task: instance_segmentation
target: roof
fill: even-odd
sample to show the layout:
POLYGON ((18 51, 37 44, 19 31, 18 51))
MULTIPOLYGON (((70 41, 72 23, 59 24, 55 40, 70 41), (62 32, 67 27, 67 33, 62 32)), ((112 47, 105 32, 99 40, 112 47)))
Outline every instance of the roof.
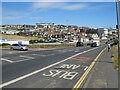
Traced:
POLYGON ((19 32, 21 31, 13 30, 1 30, 4 31, 8 31, 15 32, 19 32))
POLYGON ((1 28, 7 28, 5 27, 0 27, 1 28))

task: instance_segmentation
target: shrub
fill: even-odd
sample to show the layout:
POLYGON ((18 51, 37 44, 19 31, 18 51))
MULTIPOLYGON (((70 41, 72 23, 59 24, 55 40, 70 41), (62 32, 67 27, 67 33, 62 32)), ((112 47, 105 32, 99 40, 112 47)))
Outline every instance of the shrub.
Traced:
POLYGON ((113 45, 117 45, 119 42, 119 40, 117 39, 115 39, 113 45))
POLYGON ((2 46, 10 46, 10 44, 8 43, 2 43, 2 46))
POLYGON ((30 40, 29 42, 30 44, 39 43, 45 43, 45 41, 41 40, 30 40))
POLYGON ((57 41, 55 40, 49 41, 37 40, 30 40, 29 42, 30 44, 39 43, 53 43, 57 41))

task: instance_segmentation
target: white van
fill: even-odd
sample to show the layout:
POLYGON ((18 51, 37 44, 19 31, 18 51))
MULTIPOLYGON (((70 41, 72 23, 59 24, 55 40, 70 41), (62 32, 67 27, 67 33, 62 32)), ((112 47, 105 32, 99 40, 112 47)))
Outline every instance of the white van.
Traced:
POLYGON ((93 40, 94 43, 95 41, 98 47, 100 45, 100 41, 98 40, 93 40))

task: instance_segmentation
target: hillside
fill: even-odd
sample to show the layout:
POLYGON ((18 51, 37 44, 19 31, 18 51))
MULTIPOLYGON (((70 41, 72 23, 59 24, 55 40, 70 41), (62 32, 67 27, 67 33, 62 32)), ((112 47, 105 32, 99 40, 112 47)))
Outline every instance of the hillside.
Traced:
POLYGON ((43 38, 39 38, 34 36, 25 36, 13 35, 0 34, 0 38, 15 39, 26 39, 35 40, 39 40, 43 38))

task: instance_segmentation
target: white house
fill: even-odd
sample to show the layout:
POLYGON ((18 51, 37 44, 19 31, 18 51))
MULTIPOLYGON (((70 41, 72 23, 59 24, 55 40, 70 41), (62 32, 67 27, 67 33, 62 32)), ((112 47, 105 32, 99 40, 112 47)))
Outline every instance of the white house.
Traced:
POLYGON ((16 34, 20 32, 21 31, 13 30, 0 30, 0 33, 12 34, 16 34))
POLYGON ((0 44, 5 43, 7 43, 11 45, 14 44, 24 44, 29 45, 29 40, 10 40, 2 38, 0 40, 0 44))
POLYGON ((109 33, 108 29, 104 28, 104 35, 107 36, 108 36, 109 33))
POLYGON ((96 39, 100 39, 98 35, 99 34, 93 34, 91 37, 95 40, 96 39))

